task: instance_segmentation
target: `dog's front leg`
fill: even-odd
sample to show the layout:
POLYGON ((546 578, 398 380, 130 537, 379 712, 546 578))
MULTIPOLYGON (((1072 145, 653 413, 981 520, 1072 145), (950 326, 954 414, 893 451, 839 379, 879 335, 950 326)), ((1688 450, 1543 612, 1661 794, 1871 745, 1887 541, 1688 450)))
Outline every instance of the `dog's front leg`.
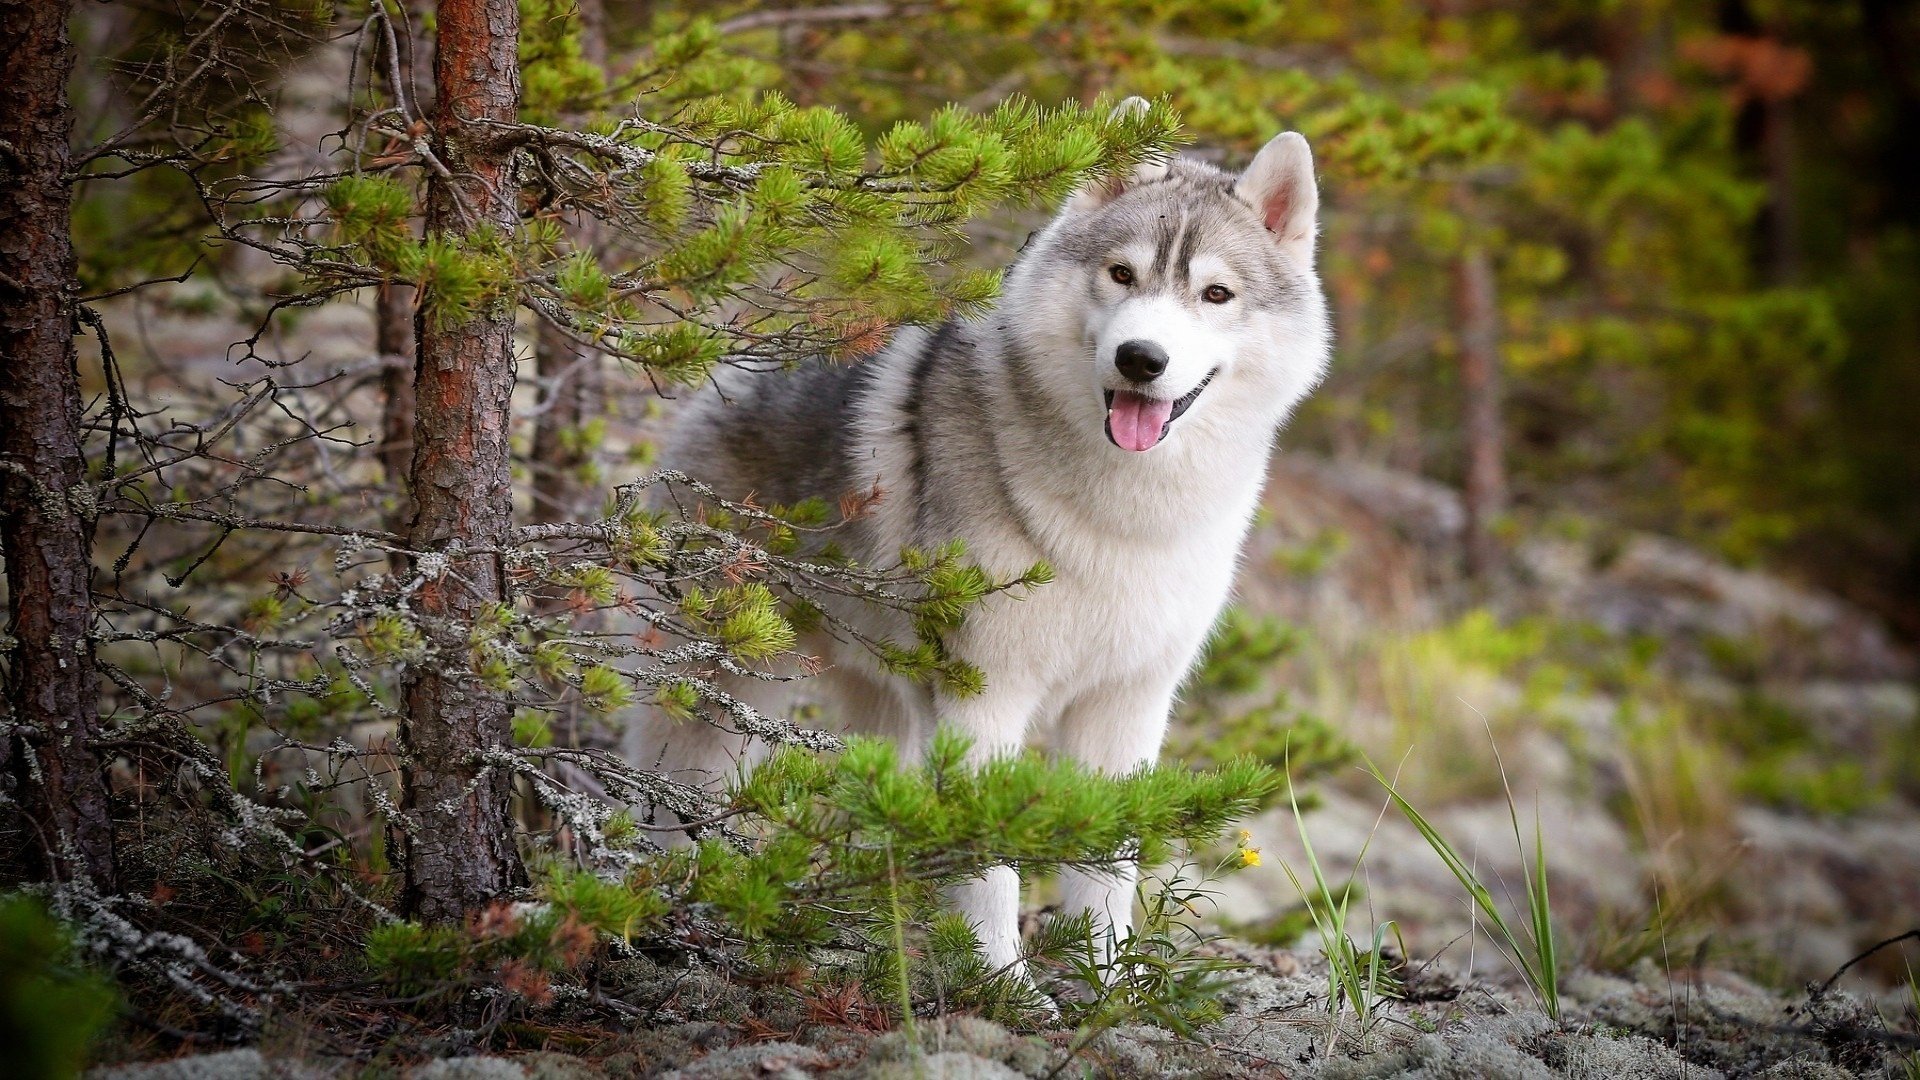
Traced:
MULTIPOLYGON (((947 901, 965 918, 979 939, 984 957, 992 970, 1006 969, 1022 977, 1019 925, 1020 882, 1015 868, 999 865, 978 877, 949 888, 947 901)), ((972 739, 968 762, 976 767, 992 758, 1020 753, 1039 695, 1010 687, 994 688, 991 684, 985 692, 968 699, 939 698, 935 712, 939 725, 952 727, 972 739)))
MULTIPOLYGON (((1123 775, 1157 760, 1171 711, 1174 683, 1162 682, 1108 687, 1082 696, 1063 713, 1059 733, 1059 751, 1103 773, 1123 775)), ((1131 931, 1134 895, 1138 874, 1138 865, 1127 861, 1108 873, 1070 869, 1061 871, 1062 908, 1064 915, 1092 912, 1096 961, 1105 966, 1131 931)))

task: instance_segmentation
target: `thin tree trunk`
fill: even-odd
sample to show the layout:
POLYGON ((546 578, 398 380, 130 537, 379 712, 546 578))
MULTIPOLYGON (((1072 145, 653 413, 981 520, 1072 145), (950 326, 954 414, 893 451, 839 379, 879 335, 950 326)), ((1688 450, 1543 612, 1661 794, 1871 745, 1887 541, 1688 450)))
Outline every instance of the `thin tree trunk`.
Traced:
POLYGON ((61 0, 0 0, 0 551, 6 563, 10 652, 7 658, 8 762, 22 824, 34 833, 38 875, 67 879, 85 876, 101 889, 113 889, 116 874, 109 792, 102 763, 91 746, 98 729, 98 705, 91 637, 90 572, 92 522, 67 496, 87 481, 80 434, 82 408, 74 343, 75 259, 71 241, 71 192, 67 179, 73 116, 65 88, 76 58, 66 32, 73 8, 61 0))
MULTIPOLYGON (((514 382, 513 303, 504 302, 453 327, 420 322, 411 487, 416 511, 408 539, 415 552, 448 552, 448 572, 423 587, 418 599, 437 658, 410 668, 406 682, 404 797, 405 906, 413 915, 430 920, 455 919, 480 908, 526 879, 514 842, 510 804, 513 779, 507 770, 483 764, 481 755, 511 746, 510 704, 505 694, 486 685, 472 672, 470 630, 475 616, 507 595, 499 552, 511 543, 513 530, 509 459, 510 400, 514 382)), ((455 180, 434 175, 428 185, 427 226, 430 232, 465 235, 485 225, 507 235, 515 230, 517 181, 510 154, 493 148, 473 120, 513 121, 519 96, 517 0, 444 0, 439 4, 434 147, 455 180)))
MULTIPOLYGON (((376 352, 385 363, 381 379, 382 402, 381 439, 378 450, 386 484, 394 493, 394 505, 388 517, 389 530, 405 536, 414 513, 407 487, 412 461, 415 400, 413 371, 417 362, 416 313, 417 289, 410 283, 388 281, 377 290, 375 315, 376 352)), ((393 27, 400 54, 395 60, 406 91, 423 111, 430 108, 432 88, 422 88, 416 79, 417 63, 426 46, 419 37, 421 22, 417 0, 405 0, 399 5, 403 18, 393 27)))
POLYGON ((384 365, 381 376, 382 398, 382 427, 378 452, 387 485, 395 490, 395 508, 389 516, 390 530, 404 534, 411 519, 410 503, 405 487, 411 468, 415 401, 414 392, 415 341, 413 304, 414 286, 391 281, 380 286, 376 300, 376 353, 384 365))
MULTIPOLYGON (((598 353, 575 342, 557 327, 541 322, 536 343, 538 376, 549 389, 538 416, 531 451, 533 486, 529 517, 536 522, 570 521, 592 510, 593 492, 583 478, 593 450, 583 435, 585 427, 605 413, 605 377, 598 353)), ((569 229, 577 246, 592 230, 589 225, 569 229)))
POLYGON ((1503 456, 1502 389, 1498 351, 1498 310, 1495 280, 1487 250, 1475 244, 1460 255, 1454 269, 1456 320, 1460 343, 1460 371, 1465 449, 1466 570, 1474 579, 1486 576, 1498 562, 1498 548, 1491 527, 1506 506, 1506 485, 1503 456))
POLYGON ((1769 279, 1776 284, 1792 284, 1800 277, 1801 230, 1796 175, 1798 152, 1791 98, 1764 102, 1762 123, 1761 146, 1767 183, 1768 199, 1763 218, 1766 235, 1766 256, 1769 279))
MULTIPOLYGON (((538 522, 566 521, 593 510, 596 499, 581 475, 592 458, 592 448, 582 434, 584 427, 604 415, 606 404, 605 374, 598 352, 578 344, 560 329, 542 321, 536 343, 537 374, 546 393, 537 419, 531 451, 532 479, 531 518, 538 522)), ((582 58, 604 70, 607 60, 604 8, 600 0, 577 0, 582 58)), ((570 243, 577 250, 592 250, 600 240, 594 220, 586 218, 567 227, 570 243)))

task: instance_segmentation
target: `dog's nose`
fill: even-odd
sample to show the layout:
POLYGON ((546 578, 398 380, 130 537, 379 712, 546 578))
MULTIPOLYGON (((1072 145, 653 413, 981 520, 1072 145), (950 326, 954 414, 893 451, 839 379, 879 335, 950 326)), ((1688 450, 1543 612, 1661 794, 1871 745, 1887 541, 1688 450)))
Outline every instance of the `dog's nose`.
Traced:
POLYGON ((1165 350, 1153 342, 1135 339, 1118 345, 1115 356, 1115 366, 1129 380, 1138 383, 1150 382, 1160 376, 1168 366, 1169 358, 1165 350))

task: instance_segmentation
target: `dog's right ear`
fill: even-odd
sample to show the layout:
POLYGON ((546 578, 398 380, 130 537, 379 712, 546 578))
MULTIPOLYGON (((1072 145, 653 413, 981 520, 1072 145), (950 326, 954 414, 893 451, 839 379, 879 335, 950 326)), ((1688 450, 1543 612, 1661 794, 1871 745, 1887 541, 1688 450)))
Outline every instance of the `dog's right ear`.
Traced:
MULTIPOLYGON (((1169 168, 1167 160, 1142 161, 1127 177, 1116 177, 1090 183, 1082 187, 1069 197, 1063 206, 1063 211, 1088 211, 1097 209, 1109 203, 1131 188, 1163 177, 1169 168)), ((1111 115, 1116 119, 1132 114, 1145 114, 1151 107, 1147 100, 1138 96, 1131 96, 1121 102, 1111 115)))
POLYGON ((1265 228, 1274 235, 1285 253, 1301 268, 1314 265, 1314 244, 1317 231, 1318 196, 1311 151, 1304 137, 1295 132, 1285 132, 1272 139, 1255 157, 1237 183, 1234 192, 1260 212, 1265 228))

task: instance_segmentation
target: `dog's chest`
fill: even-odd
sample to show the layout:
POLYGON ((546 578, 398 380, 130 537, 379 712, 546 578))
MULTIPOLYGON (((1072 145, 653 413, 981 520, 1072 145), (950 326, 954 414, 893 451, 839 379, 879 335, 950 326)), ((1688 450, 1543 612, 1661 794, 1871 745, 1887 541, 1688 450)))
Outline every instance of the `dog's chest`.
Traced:
POLYGON ((1176 544, 1141 545, 1096 538, 1052 552, 1055 580, 1018 599, 1008 597, 980 612, 972 635, 988 670, 1022 669, 1039 685, 1056 694, 1116 681, 1175 679, 1187 668, 1212 625, 1230 589, 1241 531, 1223 529, 1176 544))

